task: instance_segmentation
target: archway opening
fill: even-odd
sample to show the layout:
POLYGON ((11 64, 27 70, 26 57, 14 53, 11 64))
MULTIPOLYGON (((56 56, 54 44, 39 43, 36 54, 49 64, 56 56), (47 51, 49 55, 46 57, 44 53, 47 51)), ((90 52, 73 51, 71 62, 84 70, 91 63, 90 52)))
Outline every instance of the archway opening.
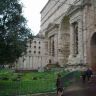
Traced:
POLYGON ((91 54, 91 66, 94 72, 95 71, 96 73, 96 32, 95 32, 92 37, 91 40, 91 52, 90 50, 91 54))

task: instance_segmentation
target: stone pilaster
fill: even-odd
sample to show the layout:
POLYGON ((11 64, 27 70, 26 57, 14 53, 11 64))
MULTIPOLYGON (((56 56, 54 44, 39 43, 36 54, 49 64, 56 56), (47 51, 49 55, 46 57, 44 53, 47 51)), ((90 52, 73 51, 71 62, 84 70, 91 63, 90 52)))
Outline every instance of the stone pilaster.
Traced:
POLYGON ((79 57, 78 55, 79 59, 79 62, 78 63, 82 64, 80 63, 84 64, 84 43, 83 30, 83 24, 82 26, 83 22, 81 18, 79 21, 78 19, 78 49, 79 55, 78 53, 79 57))
MULTIPOLYGON (((62 51, 61 53, 62 48, 62 44, 61 35, 60 29, 59 27, 58 38, 58 62, 60 66, 63 66, 62 61, 63 57, 62 59, 62 51)), ((61 26, 61 25, 60 24, 60 26, 61 26)))
POLYGON ((59 35, 55 34, 54 39, 54 63, 57 63, 58 61, 58 36, 59 35))
POLYGON ((70 24, 70 53, 68 61, 68 64, 72 64, 73 62, 74 50, 74 31, 73 26, 74 25, 70 24))

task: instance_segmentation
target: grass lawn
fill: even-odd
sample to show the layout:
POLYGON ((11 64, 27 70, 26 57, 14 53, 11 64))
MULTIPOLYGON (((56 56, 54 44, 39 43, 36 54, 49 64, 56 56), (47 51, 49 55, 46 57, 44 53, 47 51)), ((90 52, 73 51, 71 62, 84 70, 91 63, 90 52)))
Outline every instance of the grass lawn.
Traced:
MULTIPOLYGON (((56 86, 55 85, 57 74, 58 72, 55 71, 51 72, 35 72, 19 73, 15 73, 9 70, 0 70, 0 79, 3 76, 4 79, 2 80, 0 80, 0 96, 15 96, 17 94, 27 94, 40 93, 54 91, 56 90, 56 86), (16 80, 17 77, 20 77, 18 81, 18 79, 16 80), (5 78, 6 76, 7 78, 7 79, 5 78)), ((72 74, 71 74, 67 76, 67 74, 68 74, 70 73, 64 71, 62 72, 61 73, 63 77, 69 77, 67 78, 65 78, 64 83, 64 84, 66 87, 69 83, 68 78, 69 78, 71 81, 70 76, 72 77, 72 74)))

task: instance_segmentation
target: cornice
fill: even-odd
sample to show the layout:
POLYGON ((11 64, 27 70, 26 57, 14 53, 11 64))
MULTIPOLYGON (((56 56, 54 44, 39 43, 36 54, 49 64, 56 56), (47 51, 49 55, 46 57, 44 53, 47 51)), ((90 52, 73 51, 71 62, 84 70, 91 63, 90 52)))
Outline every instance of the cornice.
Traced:
MULTIPOLYGON (((46 19, 41 25, 42 26, 52 15, 56 12, 65 4, 67 0, 64 1, 59 5, 57 7, 46 19)), ((52 9, 46 13, 46 15, 40 20, 42 21, 49 13, 54 7, 52 7, 52 9)), ((60 2, 58 1, 55 5, 60 2)))
POLYGON ((42 12, 46 7, 50 1, 51 0, 48 0, 48 1, 40 12, 41 14, 42 12))

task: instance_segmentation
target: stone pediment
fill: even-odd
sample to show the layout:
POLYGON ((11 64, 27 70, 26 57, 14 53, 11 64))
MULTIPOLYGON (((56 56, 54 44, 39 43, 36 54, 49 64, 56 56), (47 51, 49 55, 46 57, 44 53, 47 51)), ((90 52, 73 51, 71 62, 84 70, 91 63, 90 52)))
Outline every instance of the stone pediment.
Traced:
POLYGON ((55 25, 56 24, 50 23, 47 28, 47 29, 51 29, 49 28, 55 25))
POLYGON ((46 29, 46 33, 47 33, 54 29, 59 27, 59 24, 50 23, 46 29))
MULTIPOLYGON (((81 3, 76 5, 76 4, 71 5, 68 10, 67 13, 68 15, 72 15, 71 14, 79 9, 83 8, 85 5, 90 6, 92 4, 92 0, 82 0, 81 3)), ((95 1, 96 0, 94 0, 94 1, 95 1)), ((95 2, 94 3, 95 5, 95 2)))
MULTIPOLYGON (((92 0, 87 0, 83 0, 82 3, 83 6, 88 5, 89 7, 92 3, 92 0)), ((94 1, 96 0, 93 0, 94 1)))
POLYGON ((67 15, 71 15, 72 13, 81 8, 81 5, 71 5, 68 10, 67 13, 67 15))
POLYGON ((58 25, 60 24, 50 23, 47 28, 47 30, 48 30, 52 28, 58 28, 58 25))

